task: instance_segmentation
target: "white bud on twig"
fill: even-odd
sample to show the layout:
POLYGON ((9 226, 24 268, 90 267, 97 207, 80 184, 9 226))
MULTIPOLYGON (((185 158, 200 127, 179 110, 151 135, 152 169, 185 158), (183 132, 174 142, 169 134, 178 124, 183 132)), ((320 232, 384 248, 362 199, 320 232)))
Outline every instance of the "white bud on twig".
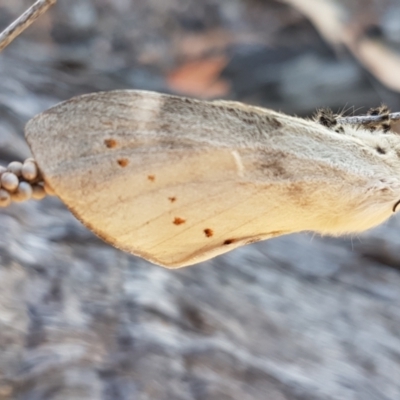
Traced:
POLYGON ((22 177, 28 181, 34 181, 38 176, 38 169, 35 162, 31 161, 30 160, 30 159, 25 161, 22 167, 22 177))
POLYGON ((3 188, 10 192, 14 192, 18 187, 19 182, 18 178, 14 173, 10 172, 4 172, 1 176, 0 180, 2 188, 3 188))
POLYGON ((39 184, 32 185, 32 187, 33 192, 32 195, 32 199, 39 200, 43 199, 46 195, 46 193, 43 186, 39 184))
POLYGON ((11 201, 11 197, 9 193, 9 192, 4 189, 0 189, 0 207, 6 207, 10 205, 11 201))
POLYGON ((31 185, 27 182, 20 182, 16 191, 17 192, 12 193, 11 196, 12 201, 18 202, 22 202, 28 200, 32 197, 32 193, 33 191, 31 185))
MULTIPOLYGON (((39 169, 36 162, 33 158, 28 158, 23 163, 19 162, 12 162, 6 167, 0 166, 0 207, 6 207, 13 201, 18 202, 22 202, 32 198, 38 200, 42 199, 47 195, 44 185, 45 185, 39 169)), ((47 191, 53 195, 54 195, 54 191, 47 185, 46 186, 47 191)))
POLYGON ((22 169, 23 165, 21 162, 16 161, 9 163, 6 170, 14 174, 18 177, 20 177, 22 174, 22 169))

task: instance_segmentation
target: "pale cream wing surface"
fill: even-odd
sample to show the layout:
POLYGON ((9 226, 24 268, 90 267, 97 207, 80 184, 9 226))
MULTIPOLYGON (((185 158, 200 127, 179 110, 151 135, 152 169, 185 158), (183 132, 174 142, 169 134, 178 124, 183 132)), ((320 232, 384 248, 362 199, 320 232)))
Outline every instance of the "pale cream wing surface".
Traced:
MULTIPOLYGON (((116 91, 82 96, 60 104, 32 119, 26 126, 26 137, 46 181, 77 217, 103 239, 115 246, 167 267, 178 267, 196 263, 227 251, 242 244, 278 235, 283 232, 272 231, 264 221, 268 212, 268 184, 253 178, 252 172, 257 173, 255 158, 259 129, 255 120, 252 132, 242 133, 235 110, 224 111, 216 104, 139 91, 116 91)), ((279 129, 279 121, 270 121, 279 129)))
POLYGON ((142 91, 115 91, 81 96, 60 104, 32 119, 26 126, 26 137, 46 181, 77 217, 102 238, 114 245, 167 267, 178 267, 193 264, 225 252, 240 245, 286 233, 308 230, 335 235, 363 231, 379 224, 390 216, 400 196, 400 141, 398 135, 383 132, 372 132, 347 127, 345 132, 339 133, 314 122, 239 103, 222 101, 208 102, 142 91))

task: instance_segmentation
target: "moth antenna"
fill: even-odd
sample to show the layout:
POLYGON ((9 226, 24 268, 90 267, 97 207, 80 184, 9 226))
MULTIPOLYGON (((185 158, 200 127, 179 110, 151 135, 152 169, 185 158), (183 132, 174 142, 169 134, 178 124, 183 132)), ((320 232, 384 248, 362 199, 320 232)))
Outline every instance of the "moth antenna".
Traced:
POLYGON ((347 107, 348 103, 347 103, 340 109, 339 110, 336 115, 339 117, 341 117, 345 115, 352 107, 353 109, 353 115, 354 113, 354 106, 351 106, 347 107))
POLYGON ((351 113, 352 116, 356 115, 354 114, 365 107, 359 106, 361 107, 355 108, 354 106, 351 107, 353 110, 351 113))

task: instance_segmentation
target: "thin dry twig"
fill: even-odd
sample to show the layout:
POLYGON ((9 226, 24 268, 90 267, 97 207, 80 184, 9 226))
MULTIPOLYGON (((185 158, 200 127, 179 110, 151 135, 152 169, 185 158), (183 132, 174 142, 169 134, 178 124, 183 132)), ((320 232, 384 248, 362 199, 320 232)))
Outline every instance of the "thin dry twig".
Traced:
MULTIPOLYGON (((354 116, 338 118, 338 122, 341 124, 362 125, 366 125, 382 121, 385 117, 386 116, 378 115, 365 115, 363 116, 354 116)), ((397 112, 389 114, 389 119, 393 121, 398 120, 400 120, 400 112, 397 112)))
POLYGON ((34 4, 27 10, 15 21, 10 25, 2 32, 0 34, 0 52, 27 28, 40 16, 48 10, 51 6, 55 4, 57 0, 39 0, 34 4))

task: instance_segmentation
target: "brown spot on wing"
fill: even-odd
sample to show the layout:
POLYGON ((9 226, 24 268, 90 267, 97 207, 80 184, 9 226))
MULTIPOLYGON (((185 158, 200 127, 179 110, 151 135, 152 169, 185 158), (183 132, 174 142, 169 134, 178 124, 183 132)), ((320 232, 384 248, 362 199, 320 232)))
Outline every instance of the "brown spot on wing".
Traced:
POLYGON ((283 179, 288 177, 288 175, 285 168, 283 163, 280 160, 276 159, 268 162, 260 163, 260 168, 264 171, 266 175, 269 175, 275 178, 281 178, 283 179))
POLYGON ((208 228, 206 228, 205 230, 204 228, 204 232, 206 236, 207 237, 212 237, 213 235, 213 230, 208 228))
POLYGON ((288 186, 288 193, 293 202, 297 204, 301 207, 309 207, 312 203, 307 192, 301 184, 297 183, 293 183, 289 185, 288 186))
POLYGON ((104 144, 105 144, 107 148, 115 148, 117 145, 117 141, 113 139, 106 139, 104 140, 104 144))
POLYGON ((153 175, 148 175, 147 179, 148 177, 148 181, 149 180, 153 182, 154 180, 155 182, 155 176, 153 175))
POLYGON ((168 197, 169 201, 172 203, 176 201, 176 197, 168 197))
POLYGON ((117 163, 120 165, 118 166, 125 167, 129 164, 129 160, 125 158, 121 158, 117 160, 117 163))
POLYGON ((187 221, 184 219, 179 217, 175 217, 174 221, 172 222, 176 225, 180 225, 185 223, 187 221))
POLYGON ((224 241, 223 244, 225 245, 229 245, 235 242, 237 240, 233 239, 228 239, 224 241))

